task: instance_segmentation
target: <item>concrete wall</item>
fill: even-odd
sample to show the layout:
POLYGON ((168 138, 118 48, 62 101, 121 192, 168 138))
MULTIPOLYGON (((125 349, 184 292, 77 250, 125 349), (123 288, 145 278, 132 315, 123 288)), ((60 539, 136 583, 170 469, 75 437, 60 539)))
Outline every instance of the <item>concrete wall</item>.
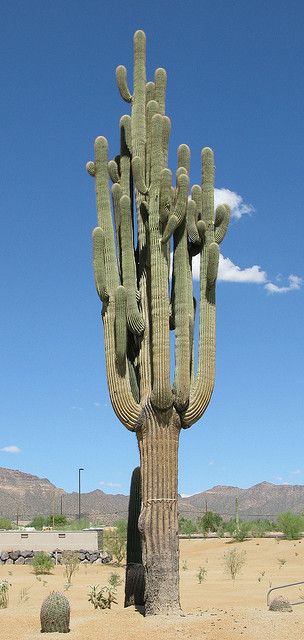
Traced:
POLYGON ((33 532, 19 531, 0 531, 0 551, 28 550, 39 551, 54 551, 55 549, 66 550, 78 550, 82 549, 91 550, 96 550, 101 549, 102 543, 102 537, 99 531, 91 531, 77 531, 73 532, 67 531, 37 531, 33 532))

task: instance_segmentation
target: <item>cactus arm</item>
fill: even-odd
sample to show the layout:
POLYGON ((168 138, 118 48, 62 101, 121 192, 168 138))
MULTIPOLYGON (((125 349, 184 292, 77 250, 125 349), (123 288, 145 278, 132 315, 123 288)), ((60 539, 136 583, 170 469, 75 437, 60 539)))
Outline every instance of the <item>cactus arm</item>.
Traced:
POLYGON ((151 100, 147 103, 146 110, 146 129, 147 133, 146 154, 146 171, 145 176, 146 184, 150 186, 151 176, 150 174, 151 170, 151 160, 152 138, 152 118, 158 111, 158 104, 155 100, 151 100))
POLYGON ((105 268, 104 259, 104 236, 101 227, 96 227, 93 232, 92 236, 93 244, 93 263, 95 283, 96 289, 100 299, 103 302, 107 302, 109 298, 106 288, 105 268))
POLYGON ((174 403, 178 412, 183 411, 188 406, 190 389, 190 351, 189 328, 189 311, 188 288, 188 255, 187 242, 186 221, 185 218, 174 233, 174 260, 173 264, 174 274, 174 304, 175 336, 175 366, 174 389, 174 403))
POLYGON ((139 156, 144 163, 144 156, 146 140, 145 104, 146 100, 146 37, 143 31, 139 30, 134 33, 134 93, 132 101, 132 146, 134 156, 139 156))
POLYGON ((171 130, 171 121, 169 117, 165 116, 163 116, 163 161, 164 167, 166 167, 168 162, 168 151, 169 141, 171 130))
POLYGON ((177 191, 176 204, 174 210, 172 214, 169 218, 167 224, 163 233, 162 242, 164 244, 167 242, 172 234, 181 223, 186 215, 187 202, 187 198, 189 185, 189 179, 187 173, 180 173, 177 178, 177 191))
POLYGON ((172 194, 171 190, 172 178, 172 173, 170 169, 165 168, 161 171, 160 194, 160 208, 159 213, 161 222, 166 223, 168 219, 170 212, 172 204, 172 194))
POLYGON ((202 152, 202 215, 206 228, 205 238, 202 246, 200 266, 200 303, 199 336, 198 370, 194 381, 191 386, 189 405, 182 417, 184 428, 190 427, 194 422, 200 419, 207 407, 211 398, 214 386, 215 372, 215 279, 213 280, 216 265, 214 248, 208 249, 214 245, 214 159, 212 150, 206 147, 202 152), (208 273, 210 280, 206 279, 208 273))
POLYGON ((146 83, 146 103, 147 105, 149 101, 154 100, 155 100, 155 86, 154 82, 150 82, 152 81, 146 83))
MULTIPOLYGON (((103 137, 98 137, 95 142, 95 175, 97 211, 98 221, 103 237, 103 244, 102 248, 104 264, 104 282, 109 298, 103 309, 103 317, 105 341, 105 347, 106 365, 109 391, 113 408, 120 421, 131 431, 136 430, 138 421, 141 411, 140 405, 135 402, 131 391, 128 370, 123 375, 117 363, 115 337, 115 293, 119 283, 114 233, 110 203, 108 176, 108 149, 107 140, 103 137)), ((95 263, 97 258, 95 254, 95 263)))
POLYGON ((132 96, 129 90, 127 82, 127 72, 126 68, 122 65, 119 65, 116 69, 116 77, 118 88, 120 92, 121 97, 127 102, 131 102, 132 98, 132 96))
POLYGON ((137 283, 136 268, 134 255, 132 222, 131 213, 131 202, 129 196, 123 195, 120 201, 120 210, 121 216, 120 223, 121 235, 120 233, 122 260, 122 280, 127 296, 127 322, 130 331, 136 335, 141 335, 144 329, 144 321, 138 309, 136 297, 137 283))
POLYGON ((152 403, 161 410, 172 406, 172 394, 170 382, 170 355, 169 322, 168 275, 168 268, 165 248, 160 244, 159 198, 160 192, 160 178, 162 167, 162 128, 163 118, 159 113, 152 117, 152 146, 151 169, 151 182, 149 196, 149 226, 151 265, 151 309, 152 331, 152 360, 153 364, 152 403))
POLYGON ((181 144, 178 148, 178 167, 179 169, 183 167, 186 171, 185 171, 189 176, 190 170, 190 150, 189 146, 185 144, 181 144))
POLYGON ((159 111, 163 116, 165 113, 165 99, 167 79, 167 75, 165 69, 161 68, 157 68, 155 72, 154 80, 155 88, 155 99, 158 103, 159 107, 159 111))
POLYGON ((110 160, 108 163, 108 169, 109 175, 113 183, 115 183, 119 182, 119 175, 118 168, 117 164, 115 160, 110 160))
POLYGON ((229 223, 230 217, 230 209, 228 205, 221 205, 216 209, 215 226, 215 241, 219 244, 222 242, 226 234, 229 223))
POLYGON ((115 292, 115 342, 117 361, 119 369, 123 371, 126 365, 127 341, 127 332, 126 309, 127 296, 125 288, 122 286, 118 286, 115 292))

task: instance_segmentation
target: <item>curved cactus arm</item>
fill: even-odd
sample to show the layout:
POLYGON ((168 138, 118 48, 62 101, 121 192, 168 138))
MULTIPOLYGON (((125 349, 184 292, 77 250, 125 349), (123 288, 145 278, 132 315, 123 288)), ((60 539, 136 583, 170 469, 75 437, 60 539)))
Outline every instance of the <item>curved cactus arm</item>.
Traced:
POLYGON ((215 226, 215 241, 219 244, 222 242, 226 234, 229 223, 230 217, 230 207, 227 205, 221 205, 216 209, 215 226))
POLYGON ((110 160, 108 163, 108 169, 109 175, 113 183, 118 183, 120 178, 117 164, 115 160, 110 160))
POLYGON ((151 169, 151 183, 149 195, 149 216, 148 220, 149 226, 151 273, 151 302, 152 348, 153 376, 151 401, 157 408, 164 409, 172 406, 172 394, 170 382, 170 355, 169 322, 168 275, 168 268, 165 248, 160 244, 159 198, 160 192, 160 178, 162 167, 162 130, 163 118, 159 113, 152 117, 152 146, 151 169))
POLYGON ((122 65, 119 65, 116 69, 116 77, 118 88, 120 92, 121 97, 127 102, 131 102, 132 98, 132 96, 129 90, 127 82, 127 72, 126 68, 122 65))
POLYGON ((114 215, 115 228, 116 234, 117 255, 118 269, 121 277, 121 253, 120 230, 120 199, 122 196, 122 191, 121 187, 119 183, 114 183, 111 190, 112 192, 112 199, 114 215))
POLYGON ((128 151, 131 156, 132 152, 132 142, 131 121, 131 117, 128 115, 123 115, 120 119, 121 142, 122 145, 122 131, 123 133, 123 144, 126 145, 128 151))
MULTIPOLYGON (((141 408, 135 401, 131 391, 128 370, 122 373, 117 361, 115 343, 115 293, 119 283, 114 233, 110 201, 108 178, 108 147, 107 140, 103 137, 98 137, 95 142, 95 175, 98 224, 103 236, 102 245, 98 248, 102 250, 104 262, 104 275, 103 280, 109 298, 103 308, 103 315, 106 364, 109 392, 113 408, 119 419, 129 430, 133 431, 137 429, 141 408)), ((98 247, 95 243, 95 253, 98 247)), ((96 236, 100 236, 99 230, 96 236)), ((95 262, 98 258, 95 254, 95 262)))
POLYGON ((205 148, 202 152, 202 215, 206 229, 201 255, 200 266, 200 304, 199 337, 198 369, 195 379, 190 388, 190 395, 189 406, 183 414, 182 419, 184 428, 190 427, 193 423, 200 419, 207 407, 211 398, 214 386, 215 370, 215 281, 214 277, 216 264, 214 244, 214 157, 211 149, 205 148), (206 279, 209 275, 210 280, 206 279))
POLYGON ((159 107, 159 111, 163 116, 165 113, 165 98, 166 94, 167 76, 166 70, 162 68, 158 68, 155 72, 154 78, 155 90, 155 99, 158 103, 159 107))
POLYGON ((194 202, 195 202, 196 206, 196 222, 197 222, 201 219, 202 215, 202 190, 200 186, 196 184, 195 183, 192 187, 191 192, 191 197, 194 202))
POLYGON ((169 218, 167 224, 163 233, 162 242, 163 244, 166 243, 172 234, 181 223, 186 215, 188 193, 189 183, 189 179, 187 173, 183 173, 178 175, 177 180, 177 193, 176 202, 174 210, 172 214, 169 218))
POLYGON ((144 157, 146 138, 145 106, 146 98, 146 37, 144 32, 139 30, 134 33, 134 90, 132 102, 132 147, 134 156, 139 156, 144 163, 144 157))
POLYGON ((187 230, 189 238, 192 243, 197 244, 201 242, 200 236, 197 228, 196 221, 196 204, 192 199, 188 199, 186 216, 187 222, 187 230))

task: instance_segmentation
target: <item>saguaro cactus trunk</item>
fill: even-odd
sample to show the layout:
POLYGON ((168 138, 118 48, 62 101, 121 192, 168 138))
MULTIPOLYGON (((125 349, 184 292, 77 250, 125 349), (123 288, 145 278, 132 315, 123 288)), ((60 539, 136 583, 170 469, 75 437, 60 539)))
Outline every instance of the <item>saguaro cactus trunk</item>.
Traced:
POLYGON ((177 474, 179 433, 201 418, 210 400, 214 384, 215 350, 215 289, 219 256, 219 245, 225 235, 229 220, 229 208, 225 205, 219 206, 214 216, 214 159, 212 150, 207 147, 202 150, 202 185, 193 185, 189 195, 190 150, 186 143, 178 147, 178 167, 174 182, 168 165, 168 147, 171 124, 165 113, 166 74, 163 68, 156 69, 153 82, 146 81, 146 38, 142 30, 134 34, 134 94, 128 88, 126 67, 118 66, 116 73, 118 86, 123 99, 131 105, 131 116, 125 114, 120 121, 120 150, 118 155, 109 161, 107 139, 98 136, 95 143, 95 160, 87 163, 88 173, 95 177, 98 223, 93 233, 94 272, 97 292, 101 300, 108 385, 114 411, 127 429, 137 434, 140 456, 142 503, 139 524, 142 541, 142 557, 145 573, 145 611, 150 614, 179 611, 177 474), (194 327, 196 307, 192 281, 192 258, 200 253, 198 367, 194 368, 194 327), (173 385, 170 379, 170 330, 175 331, 175 371, 173 385), (110 203, 109 177, 112 181, 112 208, 110 203), (172 278, 170 264, 173 255, 172 278))

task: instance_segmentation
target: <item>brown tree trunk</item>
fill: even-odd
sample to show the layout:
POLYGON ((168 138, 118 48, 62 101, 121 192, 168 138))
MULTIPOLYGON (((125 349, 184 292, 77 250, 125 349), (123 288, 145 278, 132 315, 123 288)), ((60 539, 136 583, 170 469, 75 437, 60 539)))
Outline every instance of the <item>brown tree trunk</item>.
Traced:
POLYGON ((142 558, 145 571, 145 615, 162 613, 166 614, 180 611, 179 588, 179 551, 178 528, 178 494, 177 490, 178 460, 178 447, 180 427, 180 418, 174 409, 156 412, 151 406, 146 406, 142 429, 138 432, 141 466, 142 508, 139 520, 139 527, 142 537, 142 558))

